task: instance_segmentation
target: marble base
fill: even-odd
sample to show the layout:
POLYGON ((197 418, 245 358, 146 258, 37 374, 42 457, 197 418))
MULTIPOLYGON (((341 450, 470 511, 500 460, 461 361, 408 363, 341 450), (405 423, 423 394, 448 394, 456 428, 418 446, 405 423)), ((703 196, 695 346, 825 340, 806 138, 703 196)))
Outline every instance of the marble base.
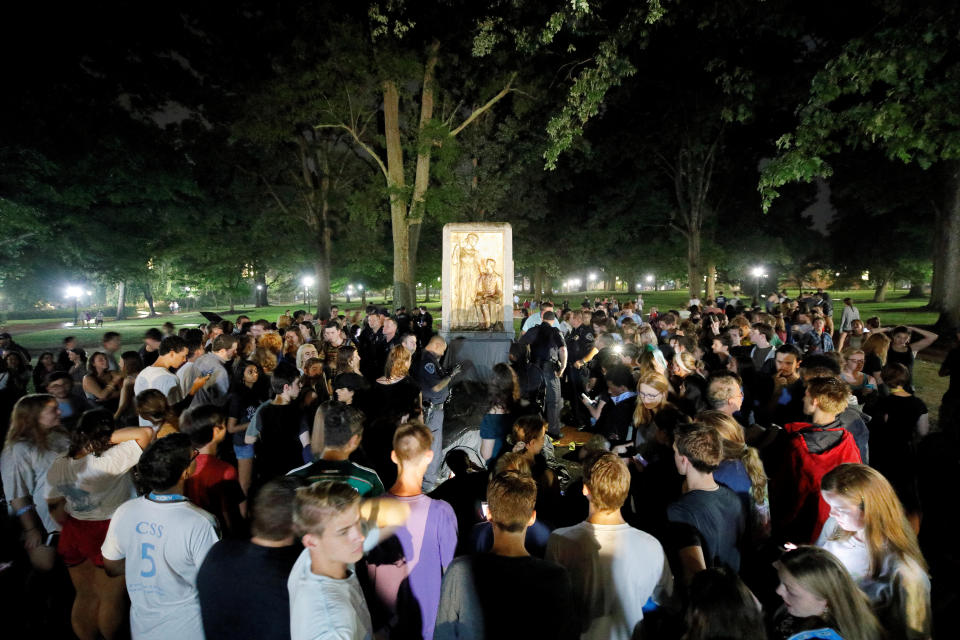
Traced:
POLYGON ((514 339, 514 332, 474 331, 441 331, 440 335, 447 341, 447 349, 444 360, 444 367, 449 368, 459 362, 465 363, 465 368, 460 377, 462 381, 466 380, 487 383, 492 379, 492 367, 499 363, 509 363, 509 348, 514 339), (472 365, 466 365, 468 361, 472 365))

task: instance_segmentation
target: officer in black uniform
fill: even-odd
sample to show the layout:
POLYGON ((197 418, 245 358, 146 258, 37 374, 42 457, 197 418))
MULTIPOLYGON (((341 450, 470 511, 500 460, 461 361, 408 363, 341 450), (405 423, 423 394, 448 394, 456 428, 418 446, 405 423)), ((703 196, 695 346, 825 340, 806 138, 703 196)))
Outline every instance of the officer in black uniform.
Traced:
POLYGON ((459 363, 449 371, 444 370, 440 363, 447 346, 445 340, 439 336, 433 336, 424 349, 416 373, 416 378, 420 386, 424 410, 424 423, 431 430, 433 458, 425 473, 422 488, 426 494, 438 484, 437 474, 442 464, 444 405, 450 393, 450 382, 462 371, 459 363))
POLYGON ((554 440, 562 437, 560 418, 562 402, 560 379, 566 369, 567 361, 567 348, 557 325, 557 317, 553 311, 547 311, 542 314, 542 322, 529 330, 520 338, 520 343, 530 346, 532 363, 541 370, 546 388, 545 409, 548 425, 548 433, 554 440))
POLYGON ((360 366, 361 373, 369 382, 373 382, 384 373, 385 356, 381 354, 385 350, 386 340, 382 333, 383 316, 378 308, 369 305, 366 311, 367 315, 363 328, 358 338, 358 351, 361 357, 360 366))
POLYGON ((594 337, 590 323, 583 323, 583 313, 579 310, 574 310, 571 315, 570 320, 571 330, 565 339, 569 362, 564 379, 564 396, 569 402, 575 416, 578 428, 589 426, 590 414, 580 400, 581 394, 585 392, 585 384, 590 371, 586 365, 598 352, 594 346, 594 337))
POLYGON ((425 346, 434 333, 433 328, 433 317, 427 310, 426 306, 419 306, 419 315, 415 316, 415 333, 417 334, 419 345, 425 346))

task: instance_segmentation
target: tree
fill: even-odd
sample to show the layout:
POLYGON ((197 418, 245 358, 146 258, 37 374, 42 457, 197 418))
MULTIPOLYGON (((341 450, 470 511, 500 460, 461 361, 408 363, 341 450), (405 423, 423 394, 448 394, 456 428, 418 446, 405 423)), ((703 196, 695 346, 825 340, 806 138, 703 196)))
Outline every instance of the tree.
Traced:
POLYGON ((960 229, 960 124, 955 116, 960 95, 960 62, 955 55, 956 35, 960 20, 960 8, 953 3, 930 0, 921 3, 889 2, 876 6, 871 27, 864 31, 862 17, 855 35, 844 40, 836 53, 813 78, 808 99, 799 109, 797 127, 777 140, 778 157, 765 168, 760 184, 766 207, 778 196, 777 188, 791 181, 806 181, 833 174, 827 159, 850 147, 875 146, 889 158, 916 165, 936 173, 941 192, 935 205, 934 260, 931 307, 941 312, 937 325, 942 328, 960 325, 960 229))

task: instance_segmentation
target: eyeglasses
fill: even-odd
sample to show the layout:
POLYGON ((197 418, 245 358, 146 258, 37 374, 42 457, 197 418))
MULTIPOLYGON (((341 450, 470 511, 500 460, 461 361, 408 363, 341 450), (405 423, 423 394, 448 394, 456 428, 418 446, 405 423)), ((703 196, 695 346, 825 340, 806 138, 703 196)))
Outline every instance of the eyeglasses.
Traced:
POLYGON ((641 392, 637 392, 639 397, 645 400, 653 400, 661 396, 663 392, 658 392, 651 394, 641 392))

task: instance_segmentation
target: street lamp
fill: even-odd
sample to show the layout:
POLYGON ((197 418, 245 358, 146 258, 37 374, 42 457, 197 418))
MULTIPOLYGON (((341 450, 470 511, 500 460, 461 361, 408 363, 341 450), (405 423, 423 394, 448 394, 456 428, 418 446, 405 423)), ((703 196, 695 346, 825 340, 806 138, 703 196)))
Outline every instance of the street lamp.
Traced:
POLYGON ((766 277, 763 267, 758 266, 752 270, 752 274, 755 278, 756 285, 755 294, 755 299, 756 303, 759 303, 760 287, 760 280, 762 277, 766 277))
POLYGON ((67 298, 73 298, 74 302, 74 326, 76 326, 78 322, 78 299, 83 294, 79 286, 71 285, 66 288, 65 292, 67 298))
POLYGON ((304 305, 309 307, 309 288, 313 286, 315 279, 311 276, 308 275, 303 277, 301 281, 304 288, 304 305))

